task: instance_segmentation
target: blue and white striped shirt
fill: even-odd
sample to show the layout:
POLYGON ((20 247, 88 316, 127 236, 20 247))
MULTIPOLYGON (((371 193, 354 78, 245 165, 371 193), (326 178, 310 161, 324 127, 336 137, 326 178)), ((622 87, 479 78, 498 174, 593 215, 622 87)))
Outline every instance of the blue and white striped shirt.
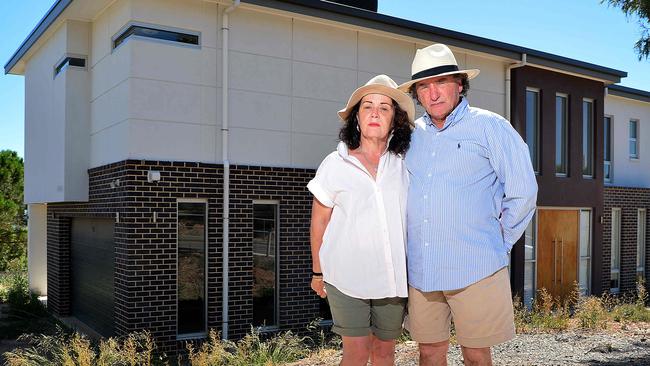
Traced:
POLYGON ((527 146, 509 122, 497 114, 470 106, 465 97, 447 118, 442 129, 438 129, 427 114, 417 120, 406 160, 410 180, 407 211, 407 257, 409 285, 423 291, 434 291, 460 289, 485 278, 508 264, 508 254, 515 242, 520 238, 533 215, 536 203, 537 185, 527 146))

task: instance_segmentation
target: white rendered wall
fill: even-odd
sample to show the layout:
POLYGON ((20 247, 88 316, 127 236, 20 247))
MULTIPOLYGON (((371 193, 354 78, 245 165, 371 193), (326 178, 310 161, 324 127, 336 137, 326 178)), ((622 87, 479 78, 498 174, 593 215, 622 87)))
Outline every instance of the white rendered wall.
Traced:
POLYGON ((64 139, 64 115, 61 106, 62 102, 59 98, 64 89, 60 79, 53 79, 53 65, 58 61, 65 51, 65 26, 61 26, 53 35, 43 47, 37 51, 27 63, 25 73, 25 190, 24 195, 26 203, 56 201, 63 199, 64 173, 64 147, 61 143, 64 139))
MULTIPOLYGON (((69 67, 59 74, 56 78, 64 78, 66 83, 65 94, 65 174, 64 201, 88 201, 88 178, 90 143, 90 77, 87 69, 69 67)), ((90 35, 91 27, 90 23, 71 21, 67 21, 67 30, 66 54, 87 57, 90 51, 90 35)))
POLYGON ((221 100, 217 88, 217 32, 221 29, 217 25, 217 5, 201 1, 155 1, 141 0, 135 1, 121 0, 116 2, 97 18, 93 27, 93 47, 95 54, 93 66, 91 166, 98 166, 130 158, 141 159, 211 162, 221 162, 220 127, 216 127, 217 103, 221 100), (200 32, 201 48, 131 38, 112 51, 111 40, 130 21, 200 32))
MULTIPOLYGON (((410 79, 411 62, 416 48, 426 46, 383 36, 375 32, 368 32, 325 24, 302 17, 284 17, 273 14, 264 14, 238 8, 231 16, 231 129, 232 133, 231 158, 232 163, 275 165, 316 168, 324 156, 335 148, 340 123, 335 112, 343 107, 352 91, 380 72, 387 74, 400 83, 410 79)), ((505 65, 500 62, 459 53, 459 63, 463 66, 480 68, 485 73, 473 81, 469 97, 470 103, 503 114, 505 65)))
POLYGON ((28 269, 29 287, 31 291, 42 296, 47 296, 47 206, 43 204, 29 204, 28 209, 28 269))
MULTIPOLYGON (((221 163, 221 14, 225 7, 202 1, 118 0, 93 23, 91 116, 91 167, 126 159, 192 161, 221 163), (200 48, 133 38, 111 52, 110 39, 130 21, 201 32, 200 48)), ((391 38, 377 32, 317 21, 304 16, 277 12, 262 12, 243 4, 230 15, 229 89, 230 162, 236 164, 316 168, 324 156, 335 149, 340 124, 336 112, 343 107, 352 91, 375 75, 384 72, 400 83, 409 79, 411 62, 416 49, 427 45, 391 38)), ((456 55, 461 66, 482 68, 482 74, 473 81, 469 97, 471 104, 503 114, 504 100, 504 63, 460 52, 456 55)))
POLYGON ((33 54, 26 64, 25 81, 25 203, 32 203, 74 201, 87 201, 87 177, 89 145, 88 124, 90 113, 88 102, 89 88, 89 80, 86 70, 71 67, 64 69, 55 77, 54 72, 55 66, 66 56, 75 55, 86 56, 89 51, 89 36, 90 28, 88 23, 69 21, 61 26, 43 46, 33 54))
POLYGON ((128 141, 128 120, 130 93, 128 76, 130 68, 130 47, 121 47, 120 52, 112 53, 111 46, 111 37, 119 31, 131 18, 131 2, 127 0, 118 0, 100 14, 92 24, 91 52, 89 66, 89 72, 91 77, 90 108, 90 168, 123 160, 129 158, 128 141))
POLYGON ((604 115, 612 117, 612 180, 610 184, 615 186, 638 187, 650 187, 650 103, 615 96, 607 95, 605 100, 604 115), (632 119, 638 120, 638 131, 639 159, 633 159, 629 158, 629 122, 632 119))

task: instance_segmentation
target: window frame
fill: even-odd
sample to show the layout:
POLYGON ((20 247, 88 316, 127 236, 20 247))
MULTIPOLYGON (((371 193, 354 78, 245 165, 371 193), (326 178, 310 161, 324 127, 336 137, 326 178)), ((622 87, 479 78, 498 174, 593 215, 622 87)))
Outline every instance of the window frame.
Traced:
POLYGON ((176 201, 176 222, 175 226, 176 234, 176 306, 176 340, 185 340, 206 338, 209 330, 208 325, 208 252, 208 246, 209 240, 208 236, 209 216, 209 204, 207 199, 178 198, 176 201), (203 203, 205 208, 205 218, 204 233, 205 237, 204 248, 205 252, 204 271, 204 327, 205 331, 201 332, 185 333, 178 333, 178 324, 179 298, 178 294, 179 266, 178 260, 179 256, 178 233, 178 213, 179 203, 203 203))
MULTIPOLYGON (((533 272, 534 274, 532 280, 533 287, 532 291, 533 295, 529 303, 527 298, 522 299, 522 300, 526 306, 532 306, 532 302, 533 302, 537 292, 538 268, 538 262, 537 264, 538 256, 538 227, 537 212, 535 212, 531 220, 524 233, 524 277, 526 274, 525 267, 527 263, 531 263, 533 266, 533 272), (528 227, 530 227, 532 232, 531 239, 534 249, 533 251, 534 257, 533 259, 526 258, 526 252, 525 248, 526 244, 526 237, 528 234, 528 227)), ((525 278, 524 280, 524 287, 525 285, 525 278)))
POLYGON ((144 40, 152 42, 156 42, 183 47, 196 48, 201 48, 202 42, 202 35, 200 31, 197 31, 156 24, 134 21, 128 22, 113 35, 110 40, 110 48, 112 52, 118 49, 125 44, 131 39, 135 39, 144 40), (176 41, 162 39, 153 37, 149 37, 135 34, 128 35, 121 40, 119 44, 115 44, 119 39, 133 27, 144 28, 160 31, 176 33, 184 35, 195 36, 197 37, 197 44, 187 43, 176 41))
POLYGON ((569 99, 569 95, 564 93, 556 93, 555 98, 555 141, 556 145, 555 150, 555 177, 568 177, 570 169, 568 156, 569 154, 569 105, 570 101, 569 99), (557 123, 557 102, 558 98, 564 98, 564 110, 563 117, 564 115, 563 126, 563 153, 564 151, 563 161, 565 172, 558 172, 557 167, 558 158, 557 155, 558 134, 557 123))
POLYGON ((612 136, 612 131, 614 116, 610 115, 604 115, 603 122, 603 177, 605 183, 612 183, 613 179, 613 165, 612 163, 613 159, 612 136), (607 160, 607 153, 609 153, 609 160, 607 160), (610 122, 606 123, 607 119, 610 122))
POLYGON ((610 288, 610 292, 615 294, 620 292, 620 283, 621 279, 620 277, 621 255, 621 238, 622 216, 622 212, 621 208, 613 207, 611 214, 611 232, 610 255, 610 286, 611 286, 611 275, 616 273, 618 287, 611 287, 610 288), (616 267, 614 267, 614 260, 613 251, 616 244, 617 250, 617 256, 618 262, 616 267), (614 217, 617 216, 618 220, 619 221, 615 222, 614 217))
POLYGON ((55 78, 69 68, 87 71, 88 59, 86 55, 66 53, 53 65, 53 78, 55 78), (75 60, 83 60, 83 66, 80 66, 72 64, 69 62, 74 59, 75 60))
POLYGON ((531 151, 530 142, 528 138, 529 134, 528 123, 528 91, 536 94, 535 128, 534 135, 534 142, 535 146, 533 147, 535 154, 534 159, 531 155, 531 160, 534 171, 536 175, 541 175, 541 126, 542 110, 541 105, 542 93, 540 88, 530 87, 525 87, 525 101, 526 101, 524 110, 525 114, 524 122, 526 131, 525 135, 526 137, 526 143, 529 147, 529 154, 531 151))
MULTIPOLYGON (((275 244, 275 263, 274 267, 275 271, 275 279, 274 283, 275 287, 274 306, 274 315, 276 320, 276 324, 270 325, 252 325, 261 332, 272 332, 280 329, 280 280, 280 246, 281 238, 280 231, 281 233, 280 216, 280 200, 252 200, 252 214, 253 226, 255 221, 254 210, 254 205, 273 205, 274 207, 276 223, 275 244)), ((254 269, 254 262, 251 268, 254 269)), ((251 313, 254 312, 252 308, 251 313)), ((252 228, 254 231, 254 226, 252 228)))
POLYGON ((637 253, 636 270, 637 280, 639 277, 639 273, 641 273, 642 279, 646 277, 645 265, 647 260, 646 256, 647 226, 646 224, 647 220, 647 210, 644 208, 637 208, 637 253))
POLYGON ((588 98, 583 98, 581 106, 582 106, 582 164, 581 169, 583 178, 592 179, 595 177, 594 164, 595 166, 594 158, 595 146, 594 142, 595 130, 595 103, 594 99, 588 98), (585 122, 589 122, 591 128, 588 134, 589 148, 587 152, 588 166, 589 171, 585 173, 585 127, 586 129, 585 122), (588 121, 585 115, 585 103, 589 103, 591 113, 588 121))
MULTIPOLYGON (((585 288, 580 287, 582 295, 587 296, 591 293, 592 285, 592 272, 591 274, 593 263, 593 249, 592 251, 593 241, 593 210, 589 208, 583 208, 579 210, 579 223, 580 227, 579 230, 580 235, 582 232, 581 228, 582 224, 583 212, 588 213, 587 247, 588 255, 584 256, 581 255, 581 251, 582 237, 579 237, 578 250, 578 285, 580 285, 580 271, 582 262, 586 260, 588 264, 587 277, 586 281, 588 286, 585 288)), ((619 263, 620 261, 620 254, 619 256, 619 263)))
POLYGON ((640 147, 639 138, 640 126, 639 119, 630 118, 628 123, 628 155, 630 160, 635 160, 635 161, 639 160, 640 156, 640 147), (630 127, 633 122, 635 126, 635 136, 634 138, 630 136, 630 127), (633 155, 629 150, 629 149, 632 144, 634 144, 636 153, 633 155))

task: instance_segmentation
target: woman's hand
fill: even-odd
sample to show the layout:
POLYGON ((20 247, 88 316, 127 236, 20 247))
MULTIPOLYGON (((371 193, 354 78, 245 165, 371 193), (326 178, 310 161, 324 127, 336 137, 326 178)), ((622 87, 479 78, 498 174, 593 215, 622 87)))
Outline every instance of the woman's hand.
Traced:
POLYGON ((311 283, 311 287, 316 293, 316 294, 322 298, 325 298, 327 295, 324 286, 324 282, 322 277, 312 277, 311 283))

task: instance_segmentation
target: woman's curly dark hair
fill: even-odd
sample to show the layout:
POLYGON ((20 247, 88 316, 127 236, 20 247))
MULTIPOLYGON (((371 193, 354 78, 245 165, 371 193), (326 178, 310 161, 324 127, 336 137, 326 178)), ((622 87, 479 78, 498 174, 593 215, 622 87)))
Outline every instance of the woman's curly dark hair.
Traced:
MULTIPOLYGON (((395 154, 405 154, 409 148, 411 139, 411 126, 406 112, 393 100, 393 106, 394 108, 392 137, 387 150, 395 154)), ((357 149, 360 145, 361 134, 357 129, 358 124, 357 117, 357 113, 360 106, 360 101, 351 110, 343 126, 340 130, 339 135, 340 140, 344 142, 350 150, 357 149)))

